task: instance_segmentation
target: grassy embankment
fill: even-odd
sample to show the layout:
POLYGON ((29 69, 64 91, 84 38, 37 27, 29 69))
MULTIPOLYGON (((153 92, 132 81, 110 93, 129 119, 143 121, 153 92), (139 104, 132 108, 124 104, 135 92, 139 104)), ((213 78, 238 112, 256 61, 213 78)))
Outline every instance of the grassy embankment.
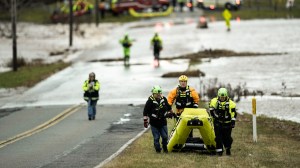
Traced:
POLYGON ((70 65, 69 63, 59 62, 51 64, 32 64, 23 66, 19 68, 16 72, 12 71, 4 72, 0 73, 0 88, 11 88, 23 86, 30 87, 45 79, 51 75, 65 68, 70 65))
MULTIPOLYGON (((190 168, 203 167, 220 167, 224 168, 235 167, 251 167, 255 168, 260 167, 270 167, 275 168, 290 167, 292 168, 300 166, 300 124, 281 120, 263 117, 257 117, 258 131, 258 142, 254 143, 252 139, 252 117, 248 114, 239 114, 236 126, 233 130, 233 137, 234 141, 232 149, 232 154, 230 157, 226 156, 212 156, 199 152, 172 153, 164 154, 165 153, 158 154, 154 151, 151 131, 149 130, 141 137, 128 147, 117 157, 105 165, 103 166, 106 168, 113 168, 117 167, 128 168, 136 167, 147 168, 157 167, 161 168, 168 167, 186 167, 190 168)), ((173 119, 168 121, 170 131, 174 124, 173 119)), ((196 133, 199 131, 193 131, 196 133)))

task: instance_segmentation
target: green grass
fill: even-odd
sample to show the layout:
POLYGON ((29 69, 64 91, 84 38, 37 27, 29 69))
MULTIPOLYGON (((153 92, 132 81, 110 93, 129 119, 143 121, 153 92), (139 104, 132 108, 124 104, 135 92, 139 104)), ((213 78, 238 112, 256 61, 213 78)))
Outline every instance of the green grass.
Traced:
MULTIPOLYGON (((239 116, 236 124, 236 128, 233 129, 233 135, 232 157, 224 156, 220 157, 207 155, 200 152, 171 153, 165 154, 164 153, 158 154, 155 151, 153 147, 153 139, 150 129, 146 133, 127 148, 118 156, 110 162, 103 166, 106 168, 112 168, 116 167, 129 168, 150 168, 154 167, 167 168, 172 167, 187 168, 205 167, 209 168, 216 167, 228 168, 237 167, 250 167, 254 168, 259 167, 273 167, 277 168, 286 167, 296 167, 300 165, 300 134, 300 125, 297 123, 262 117, 257 117, 258 129, 258 142, 254 143, 252 139, 252 116, 248 114, 244 114, 239 116)), ((169 133, 175 122, 172 119, 168 121, 169 133)))
POLYGON ((45 64, 29 65, 21 67, 16 72, 12 71, 0 73, 0 88, 13 88, 22 86, 29 87, 33 86, 40 81, 45 79, 55 73, 61 70, 70 65, 69 63, 57 62, 58 63, 49 64, 45 64))

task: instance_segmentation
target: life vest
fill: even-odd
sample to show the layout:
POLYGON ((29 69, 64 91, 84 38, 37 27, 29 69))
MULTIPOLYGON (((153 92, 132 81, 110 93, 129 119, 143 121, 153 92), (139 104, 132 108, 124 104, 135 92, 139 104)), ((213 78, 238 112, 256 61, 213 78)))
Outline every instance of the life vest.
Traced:
POLYGON ((216 109, 212 112, 214 113, 212 114, 215 120, 220 122, 223 123, 227 123, 231 122, 230 107, 229 99, 227 99, 226 102, 223 103, 218 100, 216 105, 216 109))
POLYGON ((150 119, 151 121, 151 118, 160 119, 161 119, 165 118, 165 114, 167 110, 165 109, 166 107, 166 103, 167 103, 163 97, 161 97, 161 98, 158 102, 153 96, 152 94, 149 98, 151 99, 153 104, 154 104, 155 107, 153 111, 151 111, 151 113, 149 117, 150 117, 150 119))
POLYGON ((184 89, 186 90, 182 90, 178 87, 177 86, 176 96, 176 100, 175 104, 177 109, 190 108, 194 107, 193 106, 193 100, 189 86, 188 86, 184 89))

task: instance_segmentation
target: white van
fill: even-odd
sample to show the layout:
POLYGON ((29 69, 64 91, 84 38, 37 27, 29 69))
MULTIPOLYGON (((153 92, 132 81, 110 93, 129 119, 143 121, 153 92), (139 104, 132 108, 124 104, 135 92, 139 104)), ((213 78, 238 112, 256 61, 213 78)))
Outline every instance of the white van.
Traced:
POLYGON ((241 5, 241 1, 243 0, 198 0, 197 6, 200 8, 205 9, 212 10, 225 8, 225 6, 230 9, 234 10, 238 10, 240 7, 241 5))

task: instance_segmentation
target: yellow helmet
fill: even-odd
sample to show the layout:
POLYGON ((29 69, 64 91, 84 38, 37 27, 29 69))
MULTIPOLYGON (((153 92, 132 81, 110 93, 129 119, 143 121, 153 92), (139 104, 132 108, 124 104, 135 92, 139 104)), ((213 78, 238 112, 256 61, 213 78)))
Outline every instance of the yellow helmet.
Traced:
POLYGON ((188 81, 188 77, 186 75, 182 75, 178 78, 179 80, 180 81, 188 81))

